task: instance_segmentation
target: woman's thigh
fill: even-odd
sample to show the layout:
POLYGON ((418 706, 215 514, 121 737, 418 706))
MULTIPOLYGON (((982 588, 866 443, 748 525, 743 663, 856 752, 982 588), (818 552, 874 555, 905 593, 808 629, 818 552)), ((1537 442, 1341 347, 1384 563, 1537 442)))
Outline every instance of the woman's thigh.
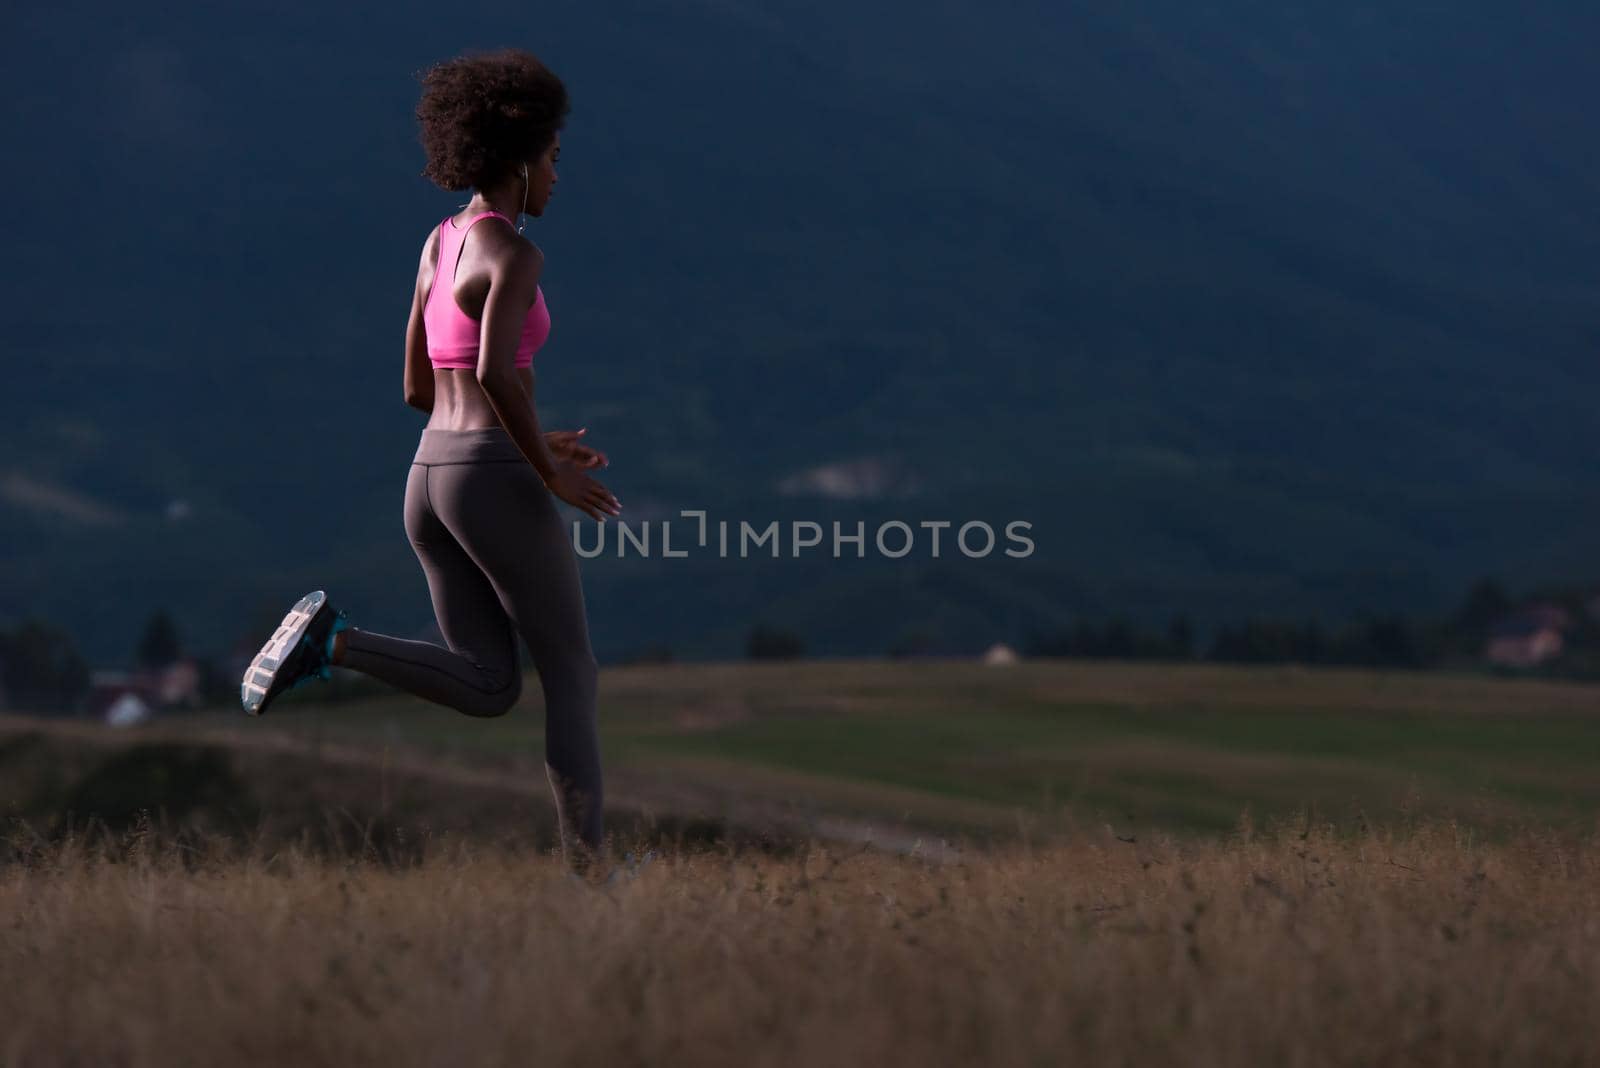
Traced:
POLYGON ((440 482, 439 471, 455 470, 455 466, 435 467, 414 464, 408 477, 404 515, 406 530, 427 580, 436 619, 447 646, 498 679, 508 681, 520 675, 515 630, 492 583, 435 510, 440 482))
POLYGON ((524 463, 486 463, 437 466, 429 483, 432 504, 443 526, 490 584, 501 608, 525 637, 536 661, 549 654, 591 657, 586 613, 577 559, 554 497, 531 465, 524 463))

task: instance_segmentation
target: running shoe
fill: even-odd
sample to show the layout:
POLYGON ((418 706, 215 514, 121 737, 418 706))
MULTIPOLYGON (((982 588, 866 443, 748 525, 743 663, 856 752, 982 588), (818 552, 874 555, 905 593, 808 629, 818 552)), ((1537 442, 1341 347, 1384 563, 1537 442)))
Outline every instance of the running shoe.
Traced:
POLYGON ((607 878, 607 884, 614 884, 619 881, 631 881, 637 879, 643 869, 651 864, 659 855, 655 849, 646 849, 641 853, 627 852, 624 856, 622 864, 612 869, 607 878))
POLYGON ((605 890, 618 885, 636 880, 644 869, 660 856, 655 849, 649 849, 640 854, 628 852, 619 863, 613 864, 602 873, 603 865, 597 861, 586 871, 573 870, 570 866, 564 873, 564 878, 568 883, 593 889, 605 890))
POLYGON ((272 636, 253 659, 242 680, 241 699, 244 710, 251 715, 262 715, 270 703, 283 693, 314 679, 330 679, 333 635, 350 627, 344 612, 335 610, 328 601, 324 591, 316 590, 301 598, 290 610, 272 636))

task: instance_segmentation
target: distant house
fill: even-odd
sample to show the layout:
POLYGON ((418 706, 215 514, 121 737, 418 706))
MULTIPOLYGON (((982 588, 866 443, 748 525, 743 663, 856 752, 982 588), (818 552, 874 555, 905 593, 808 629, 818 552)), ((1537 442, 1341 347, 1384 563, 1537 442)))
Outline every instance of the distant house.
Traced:
POLYGON ((111 710, 123 697, 131 695, 148 704, 141 685, 137 683, 130 672, 102 670, 91 671, 89 692, 86 703, 87 714, 96 719, 106 719, 111 710))
POLYGON ((994 666, 1007 666, 1017 663, 1019 658, 1015 651, 1008 645, 1004 643, 995 643, 986 650, 982 657, 982 662, 987 665, 994 666))
POLYGON ((114 727, 126 727, 138 725, 150 718, 151 712, 148 704, 133 692, 125 692, 115 699, 105 712, 103 718, 107 725, 114 727))
POLYGON ((1491 626, 1484 654, 1489 662, 1500 666, 1521 668, 1532 667, 1558 656, 1564 648, 1564 633, 1572 624, 1570 612, 1558 605, 1536 604, 1518 610, 1498 620, 1491 626))
POLYGON ((121 722, 139 722, 154 709, 197 706, 200 702, 200 666, 193 658, 183 658, 161 669, 140 669, 132 671, 97 670, 91 673, 87 710, 90 716, 110 721, 114 713, 121 722), (126 698, 136 699, 137 706, 126 698))
POLYGON ((200 689, 201 675, 199 663, 194 658, 183 658, 155 673, 152 681, 156 707, 186 706, 193 707, 200 703, 200 689))

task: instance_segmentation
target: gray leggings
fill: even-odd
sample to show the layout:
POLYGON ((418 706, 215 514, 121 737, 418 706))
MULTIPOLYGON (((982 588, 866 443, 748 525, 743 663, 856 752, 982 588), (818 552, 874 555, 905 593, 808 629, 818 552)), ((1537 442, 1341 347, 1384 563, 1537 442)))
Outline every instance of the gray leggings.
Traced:
POLYGON ((448 647, 348 628, 343 665, 471 716, 499 716, 518 700, 523 685, 515 638, 520 633, 531 654, 545 697, 546 773, 554 792, 563 853, 576 860, 574 841, 598 854, 602 836, 603 795, 596 708, 598 666, 591 648, 576 555, 551 493, 503 427, 467 430, 425 429, 407 480, 403 523, 427 579, 438 625, 448 647))

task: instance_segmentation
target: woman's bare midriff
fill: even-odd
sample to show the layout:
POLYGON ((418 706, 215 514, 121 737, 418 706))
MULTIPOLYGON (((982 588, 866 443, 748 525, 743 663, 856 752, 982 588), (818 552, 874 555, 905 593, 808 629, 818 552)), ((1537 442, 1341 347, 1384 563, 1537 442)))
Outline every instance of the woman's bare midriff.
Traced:
MULTIPOLYGON (((456 430, 482 429, 502 426, 501 421, 478 380, 474 368, 434 368, 434 402, 427 425, 427 429, 456 430)), ((532 368, 518 368, 516 372, 526 398, 531 398, 534 380, 532 368)))

